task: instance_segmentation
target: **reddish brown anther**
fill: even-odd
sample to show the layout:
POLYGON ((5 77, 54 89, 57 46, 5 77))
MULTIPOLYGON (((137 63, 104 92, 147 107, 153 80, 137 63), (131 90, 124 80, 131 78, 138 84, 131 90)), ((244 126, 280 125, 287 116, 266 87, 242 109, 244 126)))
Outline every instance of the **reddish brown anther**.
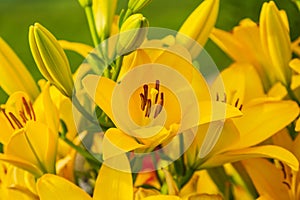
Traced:
POLYGON ((23 125, 22 124, 13 113, 10 112, 8 113, 13 122, 16 124, 19 129, 23 128, 23 125))
POLYGON ((23 97, 22 96, 22 101, 25 108, 27 114, 30 118, 32 121, 32 116, 30 107, 27 102, 25 98, 23 97))

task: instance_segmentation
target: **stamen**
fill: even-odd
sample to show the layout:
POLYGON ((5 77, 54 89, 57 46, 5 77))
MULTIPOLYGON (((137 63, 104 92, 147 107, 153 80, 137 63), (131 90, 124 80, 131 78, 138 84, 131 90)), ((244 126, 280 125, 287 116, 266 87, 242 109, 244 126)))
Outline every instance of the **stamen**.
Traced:
POLYGON ((5 109, 1 108, 1 110, 6 118, 9 122, 13 129, 15 129, 15 128, 12 122, 8 116, 5 111, 5 109))
POLYGON ((291 188, 290 184, 285 181, 281 182, 289 188, 287 189, 291 189, 291 188))
POLYGON ((216 93, 216 101, 219 101, 219 95, 220 94, 216 93))
POLYGON ((25 115, 24 111, 19 111, 19 114, 22 119, 25 124, 27 120, 28 120, 25 115))
POLYGON ((26 112, 29 116, 32 121, 32 119, 31 110, 25 98, 23 97, 22 96, 22 101, 25 108, 26 112))
POLYGON ((35 111, 34 111, 32 103, 29 101, 29 105, 33 116, 33 120, 36 121, 36 118, 35 111))
POLYGON ((145 117, 149 117, 151 112, 151 100, 149 99, 148 98, 147 103, 145 117))
POLYGON ((141 93, 140 92, 141 102, 141 108, 144 112, 146 104, 146 103, 144 95, 141 93))
POLYGON ((237 107, 239 102, 239 98, 238 98, 235 103, 235 107, 237 107))
POLYGON ((158 99, 159 89, 160 85, 160 81, 158 80, 156 80, 156 83, 155 88, 157 91, 157 93, 155 99, 155 103, 157 103, 158 99))
POLYGON ((148 98, 148 85, 144 85, 143 87, 144 91, 144 99, 147 100, 148 98))
POLYGON ((239 108, 240 112, 241 111, 243 107, 242 103, 239 108))
POLYGON ((15 123, 18 127, 19 129, 23 128, 23 126, 19 120, 15 117, 13 113, 10 112, 8 113, 10 117, 15 123))
POLYGON ((227 97, 225 92, 224 95, 224 100, 221 102, 226 103, 227 101, 227 97))

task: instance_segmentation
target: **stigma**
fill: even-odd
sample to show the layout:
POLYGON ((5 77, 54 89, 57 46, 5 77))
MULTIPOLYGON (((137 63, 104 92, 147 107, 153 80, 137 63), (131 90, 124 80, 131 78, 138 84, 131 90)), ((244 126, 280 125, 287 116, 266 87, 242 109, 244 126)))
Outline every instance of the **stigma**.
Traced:
POLYGON ((144 111, 144 117, 149 118, 152 113, 153 113, 153 118, 155 118, 161 113, 164 103, 164 93, 160 91, 160 84, 159 80, 156 80, 155 87, 152 88, 148 85, 147 84, 143 85, 143 93, 140 93, 141 103, 141 110, 144 111))

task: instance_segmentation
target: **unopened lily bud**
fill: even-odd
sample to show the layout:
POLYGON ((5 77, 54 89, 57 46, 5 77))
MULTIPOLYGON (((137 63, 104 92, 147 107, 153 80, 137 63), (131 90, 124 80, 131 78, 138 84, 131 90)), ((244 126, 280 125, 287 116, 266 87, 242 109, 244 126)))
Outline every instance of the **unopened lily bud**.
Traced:
POLYGON ((32 54, 35 61, 39 69, 43 76, 58 88, 65 96, 70 97, 72 96, 72 92, 74 84, 68 60, 65 53, 54 36, 45 28, 41 24, 36 23, 30 27, 29 34, 29 42, 32 54))
POLYGON ((136 13, 137 12, 143 8, 151 2, 153 0, 129 0, 128 7, 128 9, 130 9, 132 13, 136 13))
POLYGON ((185 46, 186 48, 191 49, 194 45, 192 40, 190 40, 190 38, 194 39, 196 41, 202 46, 204 46, 206 42, 211 31, 215 25, 218 14, 219 6, 219 0, 204 0, 189 16, 181 27, 179 31, 179 33, 176 37, 176 41, 181 44, 185 46))
POLYGON ((14 92, 21 91, 25 92, 29 95, 31 100, 35 100, 35 98, 39 95, 39 91, 37 86, 34 80, 22 62, 14 52, 4 40, 0 37, 0 87, 9 95, 13 94, 14 92))
POLYGON ((142 14, 135 14, 133 15, 132 15, 128 18, 126 20, 121 26, 119 40, 117 46, 117 51, 119 54, 123 54, 136 49, 137 48, 142 44, 146 37, 147 31, 147 27, 149 26, 148 21, 142 14))
POLYGON ((78 0, 80 4, 83 8, 92 6, 92 2, 94 1, 91 0, 78 0))
POLYGON ((272 70, 276 80, 282 83, 287 86, 291 83, 291 74, 292 74, 291 70, 288 66, 289 62, 292 57, 291 43, 289 35, 289 30, 280 12, 273 1, 263 4, 260 16, 260 22, 259 20, 260 28, 260 33, 262 45, 263 50, 267 56, 267 58, 270 62, 270 66, 265 70, 272 70))
POLYGON ((103 40, 109 36, 114 19, 115 12, 117 4, 117 0, 93 0, 93 4, 92 7, 94 15, 95 24, 96 28, 99 38, 101 38, 103 40))

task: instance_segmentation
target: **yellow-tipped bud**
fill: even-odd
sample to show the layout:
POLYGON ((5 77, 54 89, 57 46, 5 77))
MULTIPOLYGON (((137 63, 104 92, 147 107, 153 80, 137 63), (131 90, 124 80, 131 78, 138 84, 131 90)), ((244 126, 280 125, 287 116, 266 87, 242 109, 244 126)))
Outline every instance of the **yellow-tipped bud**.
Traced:
POLYGON ((94 1, 91 0, 78 0, 80 4, 83 8, 92 6, 92 2, 94 1))
POLYGON ((92 7, 94 15, 95 24, 99 38, 103 39, 107 38, 110 34, 111 29, 113 22, 116 8, 117 4, 117 0, 93 0, 93 4, 92 7))
POLYGON ((72 91, 74 85, 70 68, 68 60, 62 48, 59 44, 55 37, 45 28, 41 25, 35 22, 34 26, 31 26, 29 32, 29 42, 32 54, 35 61, 39 69, 43 76, 58 88, 65 96, 70 97, 72 96, 72 91))
POLYGON ((278 9, 273 1, 263 4, 260 16, 260 33, 262 45, 263 50, 267 56, 266 59, 270 60, 270 65, 267 70, 272 70, 276 80, 281 82, 286 86, 290 84, 291 80, 291 70, 288 66, 288 64, 291 59, 292 54, 290 37, 289 36, 289 31, 285 21, 282 17, 282 15, 278 9))
POLYGON ((189 38, 191 38, 195 40, 202 46, 204 46, 207 40, 210 33, 214 26, 215 25, 218 14, 219 6, 219 0, 204 0, 189 16, 181 27, 179 31, 180 34, 177 35, 176 40, 178 43, 183 44, 186 48, 191 49, 194 44, 193 43, 189 38), (189 37, 187 37, 183 36, 185 35, 189 37))
POLYGON ((9 95, 13 94, 14 92, 21 91, 25 92, 30 96, 31 100, 33 100, 38 96, 39 92, 38 88, 34 80, 22 62, 14 52, 4 40, 0 37, 0 87, 2 87, 5 92, 9 95))
POLYGON ((129 0, 128 7, 128 9, 130 9, 132 13, 136 13, 137 12, 143 8, 151 2, 153 0, 129 0))
POLYGON ((146 37, 147 32, 147 28, 149 25, 148 21, 142 14, 138 13, 138 14, 131 15, 121 26, 119 40, 117 46, 117 52, 120 54, 126 53, 130 51, 134 50, 140 46, 142 44, 146 37))

